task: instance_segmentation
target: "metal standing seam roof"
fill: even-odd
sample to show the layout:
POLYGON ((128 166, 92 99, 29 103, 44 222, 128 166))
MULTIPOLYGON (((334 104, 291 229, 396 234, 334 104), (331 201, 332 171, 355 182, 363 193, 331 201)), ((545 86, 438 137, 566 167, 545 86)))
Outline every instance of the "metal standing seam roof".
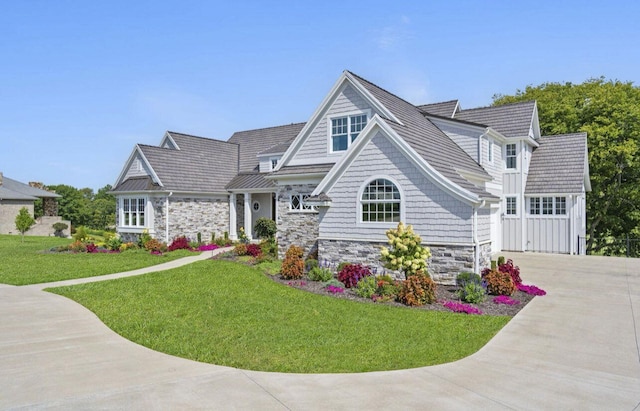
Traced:
POLYGON ((0 185, 0 199, 9 200, 35 200, 39 198, 60 198, 61 196, 52 192, 40 189, 7 177, 3 175, 2 182, 0 185))
POLYGON ((231 181, 225 188, 228 190, 251 189, 275 189, 276 185, 270 180, 265 179, 265 173, 256 172, 258 173, 241 173, 235 176, 231 181))
POLYGON ((385 119, 389 124, 418 154, 447 179, 482 198, 494 198, 496 197, 462 177, 457 170, 465 171, 475 174, 482 175, 490 179, 490 175, 461 148, 443 132, 429 120, 424 115, 417 107, 408 102, 356 75, 351 73, 368 91, 386 107, 401 121, 402 125, 398 124, 391 120, 385 119))
POLYGON ((540 145, 532 154, 525 190, 525 195, 537 194, 582 193, 584 189, 585 173, 587 169, 587 137, 586 133, 566 134, 539 137, 540 145))
POLYGON ((228 141, 240 145, 239 164, 239 172, 249 172, 258 171, 259 163, 257 156, 259 154, 268 153, 277 148, 278 152, 286 151, 287 146, 286 143, 290 144, 302 129, 306 123, 292 123, 292 124, 280 126, 244 131, 234 133, 228 141))
POLYGON ((528 101, 497 106, 493 106, 462 110, 455 114, 454 119, 464 120, 488 126, 499 132, 506 137, 517 137, 528 136, 532 124, 536 101, 528 101))
POLYGON ((117 186, 115 189, 111 190, 113 192, 132 192, 145 191, 162 190, 162 187, 155 183, 150 176, 144 176, 142 177, 133 177, 129 178, 117 186))

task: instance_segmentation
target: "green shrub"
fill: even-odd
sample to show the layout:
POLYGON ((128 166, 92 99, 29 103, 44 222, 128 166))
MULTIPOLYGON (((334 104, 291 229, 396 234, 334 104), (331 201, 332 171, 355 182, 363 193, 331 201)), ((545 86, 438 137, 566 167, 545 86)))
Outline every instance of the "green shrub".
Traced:
POLYGON ((272 258, 277 259, 278 247, 276 240, 273 237, 268 239, 263 239, 259 244, 263 255, 272 258))
POLYGON ((68 225, 64 223, 61 222, 57 222, 53 224, 52 227, 56 232, 60 232, 64 230, 68 229, 68 225))
POLYGON ((499 266, 505 264, 505 257, 503 256, 499 256, 497 261, 497 265, 499 266))
POLYGON ((469 281, 463 285, 461 289, 456 292, 457 296, 462 300, 468 303, 476 304, 480 303, 484 301, 486 295, 486 291, 480 282, 473 281, 469 281))
POLYGON ((81 226, 76 229, 76 233, 73 235, 73 239, 76 241, 84 242, 87 238, 88 235, 84 226, 81 226))
POLYGON ((277 232, 276 222, 268 218, 261 217, 256 220, 256 224, 254 228, 254 233, 260 238, 274 238, 277 232))
POLYGON ((331 278, 323 283, 324 286, 327 287, 331 285, 335 286, 336 287, 344 287, 344 284, 341 282, 336 278, 331 278))
POLYGON ((308 273, 309 279, 313 281, 326 282, 333 278, 333 273, 329 269, 316 266, 311 269, 308 273))
POLYGON ((112 251, 120 250, 120 248, 122 244, 122 240, 118 237, 113 236, 105 242, 105 247, 109 250, 114 250, 112 251))
POLYGON ((496 270, 491 270, 485 275, 484 275, 483 279, 487 284, 487 293, 494 295, 505 295, 510 296, 515 292, 516 288, 514 283, 510 274, 496 270))
POLYGON ((466 284, 470 282, 472 282, 481 283, 481 279, 480 275, 474 273, 468 272, 462 272, 457 275, 456 280, 456 285, 460 287, 462 287, 466 284))
POLYGON ((305 268, 307 271, 311 271, 313 268, 318 267, 319 267, 318 261, 317 260, 312 258, 308 258, 305 262, 305 268))
POLYGON ((145 248, 145 244, 149 241, 153 239, 152 238, 148 231, 148 230, 145 229, 138 239, 138 244, 139 248, 145 248))
POLYGON ((493 270, 497 269, 497 261, 495 260, 491 260, 491 270, 493 270))
POLYGON ((406 305, 413 306, 421 306, 425 304, 430 304, 436 301, 436 294, 435 296, 436 285, 430 277, 426 275, 414 275, 409 277, 403 281, 398 296, 399 301, 406 305))
POLYGON ((292 280, 296 280, 302 278, 304 271, 304 261, 302 258, 304 252, 302 248, 298 246, 294 245, 290 246, 285 255, 285 258, 282 264, 281 270, 281 274, 284 279, 292 280))
POLYGON ((370 298, 376 293, 377 289, 377 279, 373 276, 367 276, 359 280, 355 288, 355 293, 359 296, 365 298, 370 298))
POLYGON ((377 286, 376 295, 373 296, 374 301, 379 302, 383 302, 392 301, 397 299, 399 292, 401 288, 401 283, 395 280, 386 274, 381 276, 377 277, 377 286))

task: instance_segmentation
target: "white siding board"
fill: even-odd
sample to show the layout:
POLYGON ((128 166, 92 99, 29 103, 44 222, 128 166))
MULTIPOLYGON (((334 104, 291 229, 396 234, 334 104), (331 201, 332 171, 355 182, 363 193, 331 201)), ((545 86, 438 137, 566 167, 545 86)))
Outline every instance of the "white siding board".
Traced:
MULTIPOLYGON (((328 118, 339 116, 349 113, 360 112, 372 109, 362 97, 349 85, 338 95, 325 115, 318 123, 302 146, 291 160, 294 161, 300 159, 311 159, 326 158, 326 163, 335 162, 339 158, 341 154, 329 154, 328 149, 329 149, 328 118)), ((373 110, 370 115, 373 116, 373 110)))
POLYGON ((388 223, 386 227, 374 226, 358 222, 360 217, 360 206, 358 193, 363 184, 368 183, 372 176, 385 175, 397 182, 401 191, 404 210, 404 222, 412 225, 426 243, 470 243, 472 239, 472 207, 446 193, 430 181, 385 137, 380 133, 371 140, 327 194, 332 198, 332 205, 321 217, 319 234, 322 238, 341 239, 356 239, 382 241, 386 240, 385 232, 387 228, 396 227, 397 223, 388 223))
POLYGON ((478 240, 481 242, 491 240, 491 215, 490 208, 482 208, 478 210, 478 240))
POLYGON ((469 155, 474 161, 478 162, 478 140, 480 137, 480 133, 474 133, 470 130, 461 127, 457 127, 449 123, 432 120, 435 124, 469 155))
POLYGON ((533 217, 531 216, 527 218, 527 251, 551 253, 569 253, 569 218, 545 217, 533 217))
POLYGON ((146 168, 143 161, 141 159, 138 153, 133 160, 123 180, 124 181, 129 178, 136 177, 143 177, 152 174, 146 168))

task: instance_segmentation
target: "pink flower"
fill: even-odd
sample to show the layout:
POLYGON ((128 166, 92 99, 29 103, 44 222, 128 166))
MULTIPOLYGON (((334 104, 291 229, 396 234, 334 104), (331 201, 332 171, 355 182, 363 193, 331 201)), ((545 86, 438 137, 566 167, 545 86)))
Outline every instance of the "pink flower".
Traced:
POLYGON ((515 305, 520 304, 520 301, 512 299, 511 297, 503 295, 499 295, 501 296, 494 297, 493 302, 496 304, 515 305))
POLYGON ((530 285, 518 284, 517 286, 518 290, 526 293, 532 295, 538 296, 542 296, 546 295, 546 291, 543 290, 534 285, 530 285))
POLYGON ((446 301, 443 306, 454 312, 464 313, 469 314, 475 314, 480 315, 483 313, 479 309, 471 305, 452 301, 446 301))

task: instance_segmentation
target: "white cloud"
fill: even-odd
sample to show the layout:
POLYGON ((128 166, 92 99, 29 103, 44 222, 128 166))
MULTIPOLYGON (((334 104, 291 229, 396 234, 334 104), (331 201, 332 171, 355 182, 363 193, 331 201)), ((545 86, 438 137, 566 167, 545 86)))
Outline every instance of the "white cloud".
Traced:
POLYGON ((385 51, 392 51, 403 48, 405 42, 413 37, 410 29, 409 29, 411 22, 410 18, 403 15, 394 23, 384 27, 376 32, 375 39, 378 48, 385 51))

